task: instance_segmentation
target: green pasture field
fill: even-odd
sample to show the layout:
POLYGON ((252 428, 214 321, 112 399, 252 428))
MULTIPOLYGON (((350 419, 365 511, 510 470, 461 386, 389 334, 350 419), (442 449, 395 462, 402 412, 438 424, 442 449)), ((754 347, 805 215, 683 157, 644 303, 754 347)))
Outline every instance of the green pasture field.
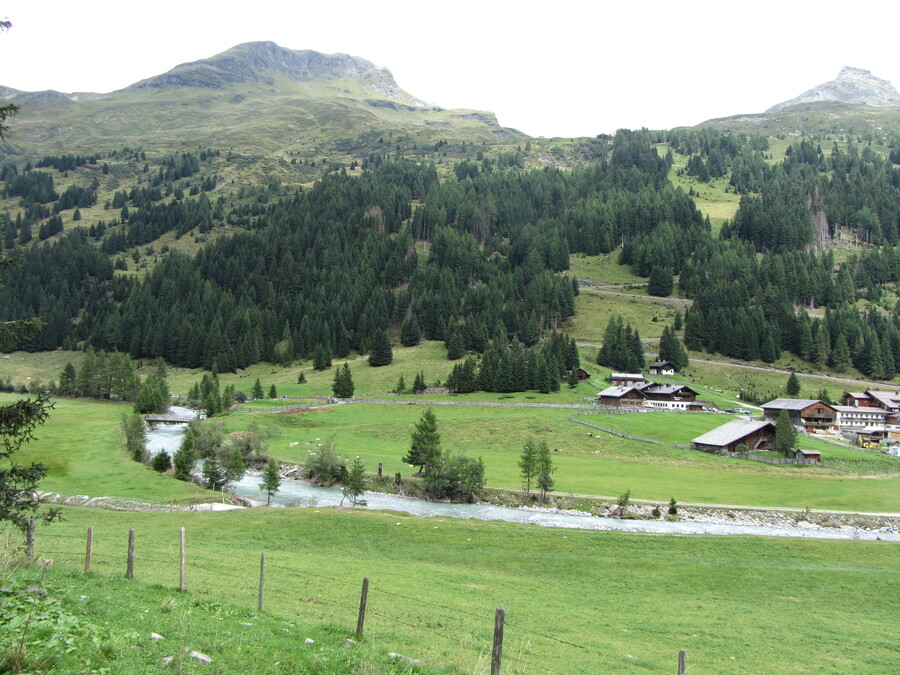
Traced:
MULTIPOLYGON (((897 511, 896 477, 864 478, 810 467, 777 467, 715 457, 700 452, 652 445, 605 435, 587 436, 591 429, 568 421, 571 409, 441 406, 435 408, 446 448, 484 458, 489 486, 507 489, 519 488, 517 461, 521 447, 530 436, 545 440, 555 453, 557 491, 567 494, 614 496, 630 489, 635 498, 666 501, 673 496, 680 501, 872 511, 897 511)), ((27 449, 54 469, 44 486, 52 492, 163 501, 198 499, 202 493, 131 463, 121 449, 120 417, 131 405, 62 399, 47 426, 40 431, 41 440, 27 449)), ((423 406, 354 404, 292 414, 238 413, 223 416, 229 431, 244 430, 254 419, 271 430, 270 451, 279 460, 295 463, 304 460, 306 451, 334 434, 341 453, 361 456, 371 472, 380 461, 388 475, 410 475, 411 469, 400 461, 408 448, 410 430, 421 414, 423 406)), ((564 385, 558 394, 544 396, 533 392, 505 395, 483 393, 464 396, 433 395, 425 397, 453 401, 538 402, 576 403, 598 391, 591 383, 582 383, 573 391, 564 385)), ((397 365, 376 369, 359 359, 351 366, 359 395, 378 387, 379 377, 382 386, 398 377, 397 365)), ((222 375, 222 384, 243 382, 248 390, 257 375, 267 390, 270 380, 295 380, 298 370, 259 365, 240 375, 222 375)), ((409 356, 408 384, 432 353, 434 367, 443 367, 441 343, 431 343, 407 350, 397 349, 401 368, 404 354, 409 356)), ((330 393, 332 369, 319 374, 309 370, 306 386, 278 382, 279 393, 292 396, 330 393)), ((172 374, 171 390, 184 392, 201 374, 177 369, 172 374)), ((42 365, 29 368, 38 377, 55 369, 67 357, 55 353, 42 365)), ((670 430, 668 420, 707 419, 673 414, 659 428, 678 435, 684 443, 701 433, 670 430)), ((697 387, 701 396, 730 407, 728 394, 697 387)), ((296 402, 265 400, 252 404, 264 408, 296 402)), ((607 371, 587 366, 598 384, 607 371)), ((21 365, 18 352, 8 364, 21 365)), ((688 378, 666 378, 685 382, 688 378)))
MULTIPOLYGON (((673 672, 679 649, 687 649, 689 669, 695 673, 885 673, 897 663, 897 645, 885 632, 896 613, 898 548, 895 543, 871 541, 825 541, 751 537, 653 536, 571 530, 344 509, 259 509, 220 513, 145 513, 65 508, 65 522, 37 530, 36 555, 54 560, 44 582, 81 618, 114 634, 97 650, 86 640, 75 644, 75 658, 56 650, 58 660, 76 658, 126 673, 157 669, 163 656, 177 654, 181 644, 212 656, 214 672, 487 672, 495 607, 502 605, 506 613, 503 673, 673 672), (353 637, 362 576, 370 577, 364 640, 359 646, 341 647, 346 637, 353 637), (186 594, 178 593, 179 530, 187 528, 186 594), (124 581, 127 529, 135 528, 135 579, 124 581), (83 573, 85 530, 94 526, 93 571, 83 573), (264 612, 256 613, 260 552, 266 557, 264 612), (385 660, 388 651, 423 661, 422 667, 390 667, 385 660), (148 639, 151 630, 165 637, 157 643, 148 639)), ((189 663, 184 672, 206 672, 197 663, 189 663)))
POLYGON ((563 330, 580 342, 601 343, 610 318, 617 315, 638 330, 642 338, 659 338, 665 325, 671 324, 677 311, 683 312, 687 305, 682 301, 636 294, 631 297, 596 292, 583 287, 576 301, 576 315, 563 324, 563 330))
MULTIPOLYGON (((19 463, 41 462, 49 467, 49 474, 41 483, 41 490, 66 495, 112 496, 130 500, 149 501, 156 503, 197 503, 209 500, 210 493, 193 485, 167 477, 133 461, 126 455, 121 427, 121 414, 132 412, 131 406, 83 399, 57 399, 48 421, 36 430, 36 440, 24 446, 15 457, 19 463)), ((9 394, 0 394, 0 406, 22 397, 9 394)))
MULTIPOLYGON (((573 410, 469 406, 434 406, 444 448, 484 459, 489 487, 520 489, 518 459, 522 446, 529 437, 546 442, 553 451, 557 492, 566 494, 614 497, 629 490, 635 499, 667 501, 674 496, 678 501, 886 512, 898 510, 897 490, 900 474, 865 478, 814 467, 765 465, 741 460, 718 457, 698 451, 623 439, 568 420, 573 410)), ((242 430, 255 421, 268 433, 269 453, 284 463, 300 463, 333 435, 342 454, 361 457, 371 472, 381 462, 386 475, 410 476, 413 470, 401 461, 408 447, 411 430, 425 408, 420 405, 352 404, 290 414, 237 413, 222 417, 230 431, 242 430)), ((650 438, 671 434, 685 442, 731 417, 659 413, 635 415, 584 415, 580 419, 611 428, 624 417, 647 418, 644 434, 650 438), (697 432, 674 431, 683 424, 697 432)))
POLYGON ((638 284, 643 285, 647 284, 647 279, 633 274, 630 266, 618 264, 620 248, 608 254, 590 256, 580 253, 570 254, 570 266, 569 273, 579 279, 610 284, 638 284))

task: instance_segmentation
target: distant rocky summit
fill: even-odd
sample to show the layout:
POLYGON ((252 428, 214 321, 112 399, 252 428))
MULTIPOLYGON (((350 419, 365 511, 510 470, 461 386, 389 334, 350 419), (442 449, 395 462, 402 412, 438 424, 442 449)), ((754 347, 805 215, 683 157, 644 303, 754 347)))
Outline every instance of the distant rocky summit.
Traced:
POLYGON ((842 68, 837 78, 813 88, 794 98, 771 107, 766 112, 771 113, 795 106, 826 102, 833 102, 880 107, 900 108, 900 92, 888 81, 875 77, 870 71, 847 66, 842 68))
POLYGON ((179 65, 168 72, 142 81, 131 86, 135 88, 164 88, 197 87, 220 89, 232 84, 245 83, 258 83, 273 84, 276 76, 285 76, 300 84, 311 84, 315 79, 340 80, 344 78, 358 79, 360 83, 385 98, 416 106, 424 104, 400 89, 389 71, 361 58, 344 54, 327 55, 311 50, 293 50, 284 48, 272 42, 252 42, 242 44, 207 59, 179 65))

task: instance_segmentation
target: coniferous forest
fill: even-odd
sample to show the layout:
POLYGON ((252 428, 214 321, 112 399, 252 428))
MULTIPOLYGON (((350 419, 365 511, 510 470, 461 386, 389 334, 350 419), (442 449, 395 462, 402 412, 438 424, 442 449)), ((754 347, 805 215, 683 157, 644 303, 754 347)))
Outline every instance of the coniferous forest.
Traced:
POLYGON ((214 195, 218 179, 208 164, 218 150, 153 159, 129 147, 108 155, 46 157, 35 166, 7 164, 2 171, 4 196, 19 198, 20 210, 0 221, 2 250, 21 259, 14 273, 2 270, 0 304, 7 320, 39 315, 47 325, 24 346, 33 350, 89 348, 227 373, 260 361, 288 363, 298 358, 344 358, 352 351, 367 355, 389 330, 406 346, 423 339, 445 341, 450 360, 481 353, 481 374, 461 360, 450 385, 458 391, 554 387, 578 362, 567 337, 538 349, 541 340, 561 330, 574 313, 578 282, 568 271, 571 253, 604 254, 621 249, 619 261, 650 281, 652 295, 678 294, 694 301, 685 314, 684 346, 748 360, 775 361, 785 350, 819 366, 843 370, 853 366, 872 378, 892 379, 900 367, 900 314, 878 307, 885 288, 900 282, 900 168, 870 149, 848 142, 823 148, 804 137, 791 144, 783 162, 767 161, 767 138, 708 130, 622 131, 592 143, 593 160, 570 169, 526 169, 514 154, 456 162, 448 178, 440 180, 434 163, 387 155, 368 156, 361 172, 329 171, 308 188, 263 187, 239 201, 214 195), (123 158, 144 164, 141 187, 120 191, 105 206, 110 218, 60 234, 63 216, 96 203, 96 183, 56 191, 54 175, 123 158), (676 154, 689 158, 683 171, 701 181, 730 175, 729 189, 741 196, 739 210, 716 237, 689 195, 668 179, 676 154), (142 274, 120 274, 163 234, 201 239, 214 230, 228 233, 205 242, 195 254, 162 250, 159 263, 142 274), (860 244, 850 256, 837 262, 829 243, 847 232, 860 244))

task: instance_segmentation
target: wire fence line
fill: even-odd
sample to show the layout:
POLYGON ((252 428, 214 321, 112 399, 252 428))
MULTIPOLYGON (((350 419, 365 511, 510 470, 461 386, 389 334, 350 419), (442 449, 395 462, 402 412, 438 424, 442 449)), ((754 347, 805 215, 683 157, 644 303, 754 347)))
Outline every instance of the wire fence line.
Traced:
MULTIPOLYGON (((489 641, 491 614, 414 597, 374 584, 369 590, 367 577, 363 586, 363 601, 356 605, 360 585, 355 581, 289 565, 267 561, 264 566, 260 560, 258 585, 260 608, 265 601, 276 605, 276 612, 309 615, 311 605, 322 609, 312 611, 322 619, 342 621, 359 609, 361 619, 367 615, 376 619, 375 640, 385 640, 384 630, 392 625, 424 633, 455 650, 483 657, 493 652, 489 641), (390 601, 388 606, 365 607, 365 589, 390 601), (302 587, 294 586, 298 579, 327 584, 304 583, 302 587), (264 579, 263 570, 270 576, 264 579)), ((135 569, 135 577, 164 586, 175 577, 175 568, 186 555, 179 544, 174 546, 162 535, 141 533, 140 538, 108 535, 97 537, 91 528, 88 537, 72 533, 42 532, 36 537, 38 544, 46 541, 48 547, 38 546, 36 555, 52 560, 52 564, 78 567, 84 562, 86 573, 93 564, 102 565, 105 574, 113 573, 113 565, 135 569), (126 542, 136 542, 126 555, 126 542)), ((584 656, 576 657, 575 653, 606 659, 610 655, 597 648, 557 637, 515 621, 503 620, 513 646, 503 658, 508 664, 519 664, 511 672, 541 671, 556 674, 553 663, 584 663, 584 656), (544 648, 533 652, 533 640, 544 642, 544 648)), ((248 602, 257 590, 257 561, 250 561, 242 575, 238 565, 224 566, 221 557, 202 554, 202 544, 194 544, 197 551, 190 554, 192 587, 202 587, 206 593, 214 590, 238 603, 248 602)))

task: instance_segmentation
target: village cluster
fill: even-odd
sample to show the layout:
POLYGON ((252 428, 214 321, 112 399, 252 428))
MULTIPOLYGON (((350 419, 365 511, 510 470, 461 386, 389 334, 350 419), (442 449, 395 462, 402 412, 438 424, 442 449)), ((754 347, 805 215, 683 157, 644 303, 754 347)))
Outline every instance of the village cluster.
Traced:
MULTIPOLYGON (((744 446, 751 451, 771 449, 773 443, 776 421, 784 410, 797 431, 809 434, 835 435, 855 442, 862 447, 878 445, 896 455, 900 438, 900 393, 884 391, 845 392, 840 405, 833 405, 820 400, 778 398, 762 405, 763 420, 740 419, 731 421, 692 440, 692 444, 699 449, 720 453, 736 453, 738 446, 744 446)), ((613 373, 609 376, 610 386, 598 393, 597 404, 603 407, 623 411, 667 410, 671 411, 700 412, 719 411, 711 402, 698 400, 698 392, 686 385, 657 383, 646 379, 639 373, 613 373)), ((655 362, 650 365, 650 374, 665 375, 675 374, 671 363, 655 362)), ((819 450, 798 449, 796 459, 817 461, 821 459, 819 450)), ((749 410, 733 409, 725 412, 750 414, 749 410)))

